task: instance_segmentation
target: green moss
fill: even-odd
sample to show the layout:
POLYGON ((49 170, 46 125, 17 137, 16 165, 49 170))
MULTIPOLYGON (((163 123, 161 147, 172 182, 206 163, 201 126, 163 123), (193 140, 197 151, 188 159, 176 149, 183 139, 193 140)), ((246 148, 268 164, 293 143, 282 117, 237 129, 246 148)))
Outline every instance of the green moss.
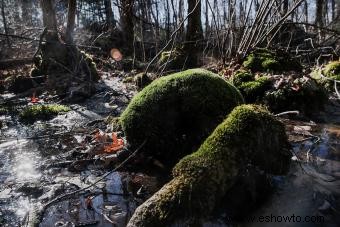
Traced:
POLYGON ((121 116, 122 126, 129 143, 135 148, 146 140, 148 141, 142 149, 171 167, 179 158, 186 154, 193 152, 201 143, 235 106, 243 103, 243 97, 236 88, 215 74, 202 69, 193 69, 156 79, 136 95, 121 116))
POLYGON ((105 123, 109 124, 111 127, 112 131, 118 132, 116 131, 122 131, 122 129, 121 122, 119 117, 114 117, 110 116, 105 119, 105 123))
POLYGON ((340 61, 333 61, 326 65, 323 71, 323 72, 326 77, 333 78, 333 79, 337 78, 337 80, 340 80, 340 61))
POLYGON ((264 97, 266 91, 270 89, 271 87, 271 82, 268 77, 267 77, 264 76, 259 78, 254 81, 245 82, 241 84, 241 85, 237 87, 241 92, 245 99, 247 103, 253 103, 260 100, 264 97))
POLYGON ((230 79, 230 80, 240 91, 244 97, 247 103, 253 103, 262 99, 266 91, 270 89, 271 87, 271 82, 268 77, 264 76, 261 77, 256 79, 254 74, 246 70, 239 70, 234 73, 230 79))
POLYGON ((340 81, 340 61, 334 61, 329 63, 322 68, 318 67, 311 72, 310 76, 314 79, 329 92, 334 92, 334 80, 336 80, 340 81))
POLYGON ((291 155, 289 151, 289 145, 283 124, 277 120, 265 110, 261 106, 243 105, 234 109, 229 115, 227 119, 217 127, 214 131, 204 142, 197 151, 183 158, 173 169, 173 179, 137 209, 127 225, 129 227, 146 227, 169 226, 177 220, 198 219, 207 217, 212 213, 223 197, 233 185, 240 171, 250 165, 255 166, 266 173, 277 174, 283 174, 288 171, 291 155))
POLYGON ((19 119, 24 122, 31 123, 32 123, 37 120, 48 120, 61 113, 70 111, 70 108, 66 106, 57 104, 49 104, 47 105, 35 105, 27 107, 24 109, 22 111, 19 115, 19 119))
POLYGON ((242 83, 252 81, 256 78, 255 77, 251 72, 244 70, 238 70, 232 75, 231 79, 231 83, 235 85, 236 87, 241 85, 242 83))
POLYGON ((293 59, 288 53, 281 51, 274 51, 266 49, 256 49, 247 56, 244 61, 243 64, 244 67, 254 72, 265 72, 269 71, 271 72, 294 71, 301 71, 302 67, 300 63, 293 59))
POLYGON ((278 60, 269 58, 268 59, 264 59, 264 60, 261 65, 264 70, 275 71, 282 71, 281 65, 280 64, 278 60))

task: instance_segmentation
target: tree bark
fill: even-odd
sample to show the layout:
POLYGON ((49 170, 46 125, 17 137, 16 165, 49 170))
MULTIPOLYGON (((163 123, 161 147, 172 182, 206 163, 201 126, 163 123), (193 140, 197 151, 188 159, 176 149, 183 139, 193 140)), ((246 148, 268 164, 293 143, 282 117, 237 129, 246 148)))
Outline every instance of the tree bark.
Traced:
POLYGON ((197 56, 199 47, 198 43, 203 39, 203 32, 201 18, 201 0, 188 0, 188 21, 186 35, 186 42, 184 48, 185 51, 188 56, 187 61, 187 66, 190 67, 196 66, 198 62, 197 63, 198 59, 197 56))
POLYGON ((21 0, 22 6, 22 18, 23 22, 27 24, 27 25, 31 25, 33 24, 32 17, 33 2, 30 0, 21 0))
POLYGON ((1 11, 4 27, 4 28, 6 36, 7 43, 9 47, 11 46, 10 43, 9 36, 6 35, 8 35, 8 31, 7 22, 5 14, 5 5, 4 0, 2 0, 1 5, 1 11))
POLYGON ((115 26, 114 14, 113 13, 111 0, 104 0, 105 10, 106 18, 106 22, 109 28, 111 28, 115 26))
POLYGON ((69 0, 68 3, 68 16, 67 21, 66 38, 66 42, 69 43, 73 43, 73 35, 75 24, 75 19, 76 11, 77 1, 75 0, 69 0))
POLYGON ((128 55, 132 54, 133 50, 134 34, 133 12, 133 10, 134 0, 120 0, 121 4, 121 19, 122 29, 126 43, 126 54, 128 55))
POLYGON ((283 10, 282 11, 284 16, 288 11, 289 3, 289 0, 283 0, 283 10))
POLYGON ((317 26, 322 27, 324 26, 323 9, 323 4, 324 0, 316 0, 316 16, 315 23, 317 26))
MULTIPOLYGON (((324 12, 323 8, 324 8, 323 4, 324 0, 316 0, 316 9, 315 24, 320 28, 324 27, 324 23, 323 12, 324 12)), ((319 42, 320 41, 321 41, 323 37, 321 29, 318 29, 319 42)))
POLYGON ((58 39, 57 25, 56 12, 55 14, 54 0, 40 0, 43 16, 43 24, 45 28, 46 28, 48 32, 46 37, 47 41, 57 41, 58 39))

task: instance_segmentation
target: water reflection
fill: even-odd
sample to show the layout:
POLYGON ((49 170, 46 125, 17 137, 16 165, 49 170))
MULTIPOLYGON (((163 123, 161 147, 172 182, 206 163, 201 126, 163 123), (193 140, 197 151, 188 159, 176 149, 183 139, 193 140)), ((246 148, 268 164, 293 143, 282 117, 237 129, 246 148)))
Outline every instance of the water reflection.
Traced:
POLYGON ((13 182, 23 182, 35 180, 40 179, 41 175, 37 170, 37 166, 39 162, 40 158, 39 154, 37 151, 37 147, 29 140, 22 139, 20 140, 14 140, 0 144, 0 153, 1 157, 7 159, 7 165, 5 165, 1 168, 2 174, 8 173, 10 176, 9 180, 13 182))

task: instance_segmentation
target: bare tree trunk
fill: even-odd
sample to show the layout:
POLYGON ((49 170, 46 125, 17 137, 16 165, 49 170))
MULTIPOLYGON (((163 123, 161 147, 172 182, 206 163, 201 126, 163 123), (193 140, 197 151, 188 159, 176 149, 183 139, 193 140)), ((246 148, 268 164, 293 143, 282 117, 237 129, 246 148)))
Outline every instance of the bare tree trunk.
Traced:
MULTIPOLYGON (((184 3, 183 0, 179 0, 178 11, 178 23, 181 24, 184 19, 183 12, 184 7, 184 3)), ((184 34, 184 26, 181 26, 180 31, 179 29, 179 34, 180 36, 184 34)))
POLYGON ((332 13, 331 11, 332 17, 331 16, 332 20, 333 21, 334 21, 336 17, 335 7, 336 9, 335 4, 336 6, 335 1, 336 0, 331 0, 331 7, 332 13))
POLYGON ((5 5, 4 0, 2 0, 1 9, 2 18, 3 20, 4 28, 6 36, 7 43, 9 47, 11 46, 9 38, 7 35, 8 35, 8 31, 6 18, 5 13, 5 5))
POLYGON ((106 21, 106 22, 109 27, 110 28, 115 26, 114 14, 113 13, 111 0, 104 0, 105 7, 106 21))
POLYGON ((282 10, 284 16, 287 12, 289 7, 289 0, 283 0, 283 9, 282 10))
POLYGON ((47 29, 48 33, 49 34, 45 38, 49 41, 57 41, 58 39, 57 25, 57 21, 54 6, 54 0, 40 0, 42 10, 43 14, 43 24, 46 29, 47 29))
POLYGON ((188 0, 188 15, 189 13, 186 35, 186 41, 184 49, 188 55, 187 64, 188 67, 191 67, 197 65, 197 56, 199 47, 198 43, 203 39, 203 34, 201 18, 201 1, 199 0, 188 0))
MULTIPOLYGON (((315 23, 318 27, 322 28, 324 26, 324 22, 323 13, 324 12, 323 7, 323 1, 325 0, 316 0, 316 10, 315 23)), ((321 41, 322 37, 322 32, 320 28, 318 31, 319 37, 319 41, 321 41)))
POLYGON ((67 21, 66 38, 66 42, 71 43, 73 43, 73 35, 75 24, 75 19, 76 11, 77 1, 75 0, 69 0, 68 3, 68 16, 67 21))
POLYGON ((304 6, 305 18, 305 22, 308 23, 309 23, 309 19, 308 6, 308 1, 306 0, 304 5, 305 7, 304 6))
POLYGON ((23 22, 27 24, 28 25, 32 25, 33 23, 32 18, 33 2, 34 1, 28 0, 21 0, 22 15, 21 17, 22 17, 23 22))
POLYGON ((207 39, 209 32, 209 11, 208 0, 206 0, 205 5, 205 36, 207 39))
POLYGON ((126 49, 126 54, 130 55, 131 54, 133 50, 134 36, 134 31, 133 14, 133 10, 134 0, 120 0, 121 6, 121 19, 122 29, 126 43, 127 51, 126 49))

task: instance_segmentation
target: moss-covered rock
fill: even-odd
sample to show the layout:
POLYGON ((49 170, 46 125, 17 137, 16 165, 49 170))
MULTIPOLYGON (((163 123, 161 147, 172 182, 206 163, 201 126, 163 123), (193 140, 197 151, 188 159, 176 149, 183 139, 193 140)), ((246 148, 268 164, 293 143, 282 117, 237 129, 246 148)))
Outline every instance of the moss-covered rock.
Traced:
POLYGON ((111 130, 115 132, 120 131, 122 131, 122 128, 120 119, 121 118, 117 117, 110 116, 105 119, 105 123, 109 124, 111 128, 111 130))
POLYGON ((274 51, 266 49, 256 49, 249 54, 245 59, 243 63, 244 67, 254 72, 268 72, 266 71, 272 72, 295 71, 301 71, 302 67, 300 63, 292 58, 288 53, 281 51, 274 51))
POLYGON ((270 107, 270 109, 276 112, 290 110, 299 110, 306 115, 310 115, 320 110, 322 110, 324 105, 328 100, 328 96, 326 90, 313 79, 309 77, 304 76, 295 79, 291 78, 292 79, 287 78, 286 81, 281 82, 281 86, 266 92, 264 97, 263 102, 270 107))
POLYGON ((243 103, 243 97, 235 87, 216 75, 208 71, 200 69, 192 69, 157 79, 135 96, 121 116, 122 126, 128 141, 134 149, 147 140, 142 150, 172 167, 177 162, 179 158, 196 150, 201 143, 235 106, 243 103))
POLYGON ((52 118, 60 113, 67 112, 71 109, 70 108, 66 106, 57 104, 50 104, 46 105, 35 105, 29 106, 24 109, 20 112, 19 117, 20 121, 22 121, 28 123, 32 123, 37 120, 47 120, 52 119, 52 118))
POLYGON ((254 74, 249 71, 245 70, 238 70, 229 79, 233 85, 234 85, 239 89, 241 93, 244 97, 246 102, 249 103, 253 103, 261 101, 265 94, 265 92, 271 88, 272 83, 268 77, 266 76, 261 76, 256 78, 254 74))
POLYGON ((255 75, 250 72, 246 70, 238 70, 232 75, 230 79, 231 83, 235 85, 236 87, 242 85, 242 83, 247 82, 254 81, 255 79, 255 75))
POLYGON ((166 51, 162 52, 157 64, 159 69, 165 67, 166 70, 179 70, 185 68, 186 62, 186 56, 182 50, 178 48, 171 51, 166 51))
POLYGON ((165 185, 155 194, 137 209, 127 225, 129 227, 148 227, 169 226, 177 220, 183 220, 192 219, 197 220, 208 217, 214 209, 219 203, 223 197, 233 185, 240 171, 250 165, 255 166, 267 173, 278 174, 286 173, 288 169, 290 161, 289 143, 288 143, 283 124, 277 120, 265 110, 259 106, 243 105, 236 108, 231 112, 226 120, 218 126, 215 130, 204 142, 197 151, 183 158, 173 169, 173 179, 165 185))

